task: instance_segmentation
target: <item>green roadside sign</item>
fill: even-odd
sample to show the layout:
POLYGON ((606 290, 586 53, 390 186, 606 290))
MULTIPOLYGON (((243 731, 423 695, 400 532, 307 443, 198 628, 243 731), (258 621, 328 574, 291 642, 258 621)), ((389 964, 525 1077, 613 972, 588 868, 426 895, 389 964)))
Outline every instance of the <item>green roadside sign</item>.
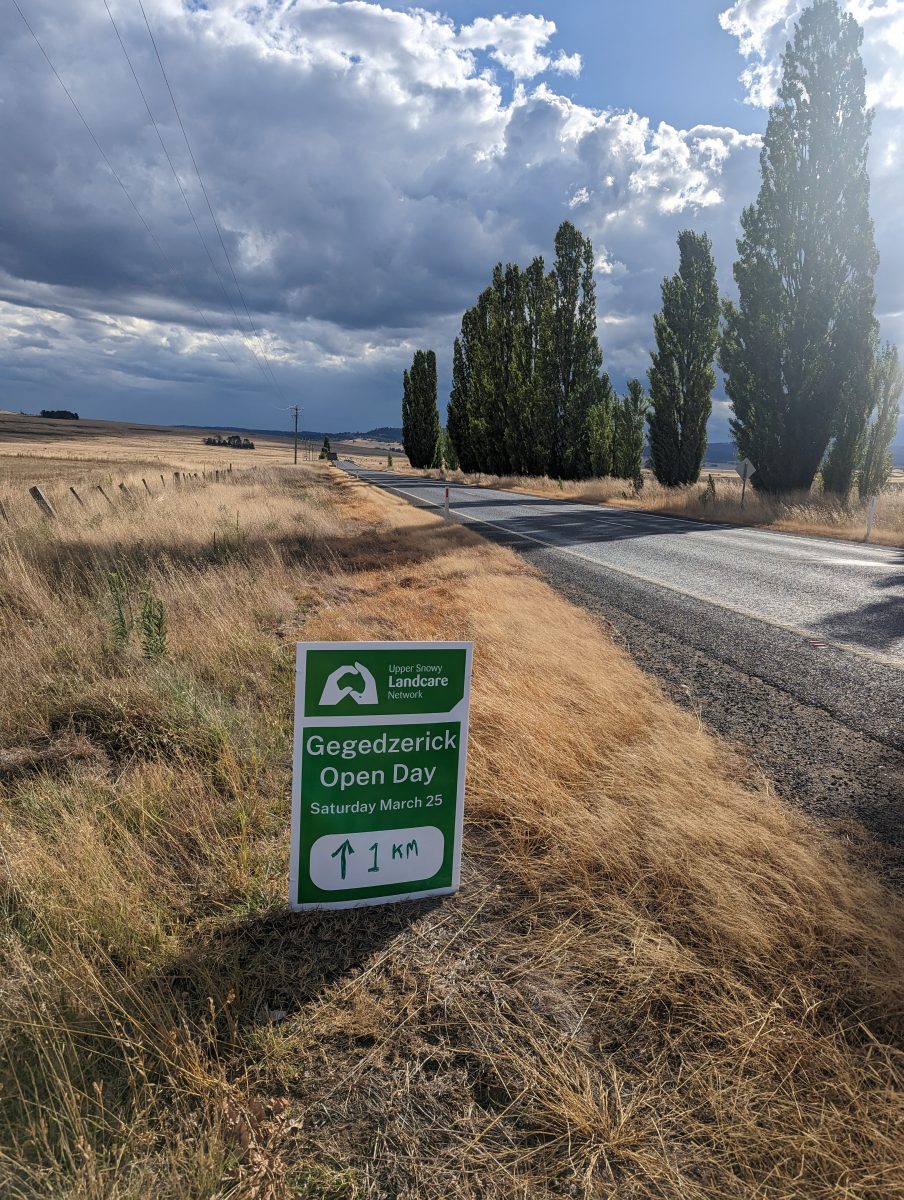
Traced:
POLYGON ((453 893, 459 887, 472 650, 471 643, 444 642, 298 643, 289 902, 292 909, 341 908, 453 893))

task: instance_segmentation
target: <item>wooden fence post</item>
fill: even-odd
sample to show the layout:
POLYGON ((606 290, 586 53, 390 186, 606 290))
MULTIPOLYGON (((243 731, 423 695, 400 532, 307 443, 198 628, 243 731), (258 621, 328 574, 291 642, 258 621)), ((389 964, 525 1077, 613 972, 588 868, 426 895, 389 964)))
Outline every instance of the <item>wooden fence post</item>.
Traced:
POLYGON ((146 480, 147 479, 142 478, 142 482, 146 491, 148 495, 152 495, 151 490, 146 480))
POLYGON ((123 482, 119 482, 119 489, 127 499, 131 499, 131 492, 123 482))
POLYGON ((165 478, 163 474, 161 472, 160 476, 162 485, 165 490, 166 485, 165 478))
POLYGON ((173 474, 174 486, 178 487, 180 483, 180 472, 174 472, 173 474))
POLYGON ((79 494, 76 490, 74 486, 70 486, 69 490, 79 505, 80 507, 84 508, 85 506, 83 501, 79 494))
POLYGON ((110 506, 112 508, 116 506, 114 504, 101 485, 96 485, 96 490, 100 493, 110 506))
POLYGON ((29 493, 42 511, 51 518, 56 519, 57 515, 52 505, 38 486, 34 485, 29 489, 29 493))
POLYGON ((0 514, 8 525, 12 524, 11 523, 7 510, 3 501, 0 499, 0 514))

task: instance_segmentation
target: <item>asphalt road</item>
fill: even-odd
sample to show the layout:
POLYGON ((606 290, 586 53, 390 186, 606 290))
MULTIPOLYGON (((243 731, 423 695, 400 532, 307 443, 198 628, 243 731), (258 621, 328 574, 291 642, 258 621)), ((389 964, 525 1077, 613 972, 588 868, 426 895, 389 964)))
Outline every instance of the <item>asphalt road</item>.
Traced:
MULTIPOLYGON (((602 617, 643 668, 658 676, 677 701, 693 709, 713 728, 736 741, 785 796, 820 818, 856 819, 890 849, 904 851, 904 550, 732 527, 613 508, 449 484, 450 516, 529 558, 568 597, 602 617)), ((439 481, 365 469, 343 461, 343 468, 365 481, 395 491, 413 503, 443 508, 445 485, 439 481)), ((903 878, 904 857, 891 870, 903 878)))

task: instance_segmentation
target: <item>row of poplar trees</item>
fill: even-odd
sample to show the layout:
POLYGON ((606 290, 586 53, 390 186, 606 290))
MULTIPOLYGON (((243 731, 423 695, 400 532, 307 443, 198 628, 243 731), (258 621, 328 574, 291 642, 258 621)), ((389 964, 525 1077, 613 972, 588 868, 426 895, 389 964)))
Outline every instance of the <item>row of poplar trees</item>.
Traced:
POLYGON ((678 235, 679 271, 662 282, 662 307, 655 319, 648 398, 640 381, 630 380, 625 396, 616 395, 604 371, 598 342, 592 244, 568 221, 559 226, 551 272, 539 256, 525 269, 499 263, 476 305, 465 312, 453 355, 453 378, 446 431, 439 430, 434 355, 420 350, 405 377, 406 449, 414 466, 458 462, 465 471, 578 478, 607 474, 639 480, 647 427, 650 465, 660 483, 672 486, 696 481, 704 458, 717 362, 733 409, 731 428, 739 456, 754 461, 753 485, 769 493, 810 488, 818 471, 825 490, 846 496, 857 482, 861 496, 875 495, 888 480, 903 377, 895 347, 879 345, 874 283, 878 260, 869 208, 867 157, 872 114, 866 108, 861 28, 834 0, 820 0, 804 11, 783 57, 779 101, 771 108, 760 159, 762 183, 756 202, 743 211, 735 272, 738 301, 720 301, 711 245, 707 236, 687 229, 678 235))
POLYGON ((462 469, 497 474, 537 474, 573 478, 612 474, 631 479, 640 475, 644 441, 645 398, 641 384, 633 380, 625 397, 616 396, 602 367, 602 355, 597 337, 593 250, 590 241, 569 222, 562 223, 555 237, 555 262, 548 273, 542 256, 535 258, 527 268, 498 264, 476 305, 465 312, 453 352, 452 387, 447 417, 448 437, 462 469))

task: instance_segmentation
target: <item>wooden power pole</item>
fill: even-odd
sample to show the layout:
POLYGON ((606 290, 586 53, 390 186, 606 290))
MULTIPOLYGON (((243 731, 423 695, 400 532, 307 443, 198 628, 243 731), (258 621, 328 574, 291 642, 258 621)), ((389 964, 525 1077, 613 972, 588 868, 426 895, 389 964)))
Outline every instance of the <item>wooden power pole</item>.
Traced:
POLYGON ((293 461, 297 466, 298 456, 298 431, 299 409, 298 404, 291 407, 294 414, 294 457, 293 461))

